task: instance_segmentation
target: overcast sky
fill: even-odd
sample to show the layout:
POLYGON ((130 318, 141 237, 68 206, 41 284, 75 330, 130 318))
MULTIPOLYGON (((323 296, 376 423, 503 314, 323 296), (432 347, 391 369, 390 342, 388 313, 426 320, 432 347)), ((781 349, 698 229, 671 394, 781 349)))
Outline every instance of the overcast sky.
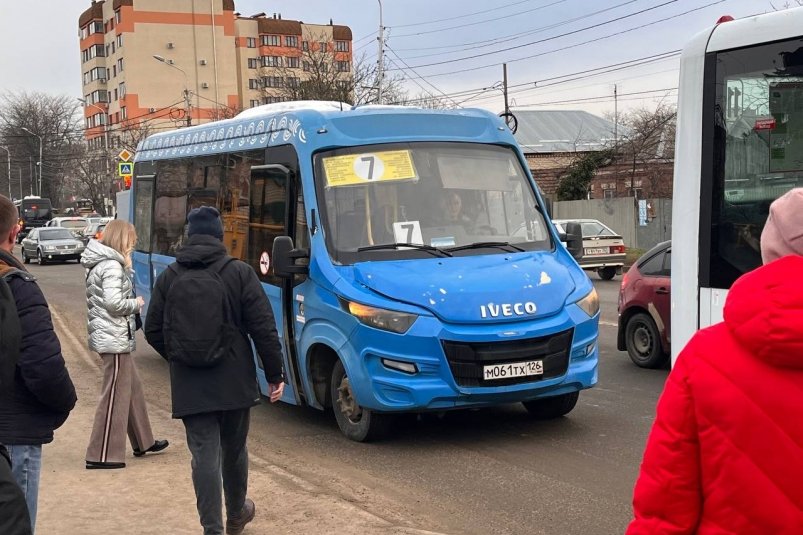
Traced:
MULTIPOLYGON (((492 87, 502 79, 502 63, 506 61, 513 105, 541 109, 583 109, 600 114, 613 109, 612 94, 616 83, 621 109, 640 105, 653 106, 662 99, 674 102, 678 63, 677 57, 652 57, 680 49, 692 35, 714 24, 725 13, 737 18, 773 10, 769 0, 384 0, 384 24, 387 29, 388 56, 395 71, 415 80, 406 82, 411 94, 451 95, 449 102, 501 111, 502 92, 492 87), (592 76, 587 71, 643 58, 641 65, 592 76)), ((77 23, 79 15, 92 4, 90 0, 0 0, 0 91, 32 91, 81 96, 81 73, 77 23)), ((310 23, 328 23, 330 18, 353 29, 356 58, 365 54, 366 60, 375 61, 377 49, 376 31, 379 25, 379 0, 277 0, 235 0, 236 10, 245 16, 263 12, 310 23)), ((776 7, 782 7, 786 0, 772 0, 776 7)))

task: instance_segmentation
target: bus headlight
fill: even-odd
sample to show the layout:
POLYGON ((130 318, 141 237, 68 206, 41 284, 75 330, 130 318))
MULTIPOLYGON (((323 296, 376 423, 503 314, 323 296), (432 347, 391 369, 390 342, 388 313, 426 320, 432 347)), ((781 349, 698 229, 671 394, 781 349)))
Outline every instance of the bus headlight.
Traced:
POLYGON ((576 304, 585 312, 591 317, 595 316, 599 312, 600 308, 600 304, 598 295, 596 289, 592 289, 583 299, 579 300, 576 304))
POLYGON ((401 334, 405 333, 418 317, 417 315, 373 307, 354 302, 346 301, 348 307, 348 311, 362 323, 375 328, 401 334))

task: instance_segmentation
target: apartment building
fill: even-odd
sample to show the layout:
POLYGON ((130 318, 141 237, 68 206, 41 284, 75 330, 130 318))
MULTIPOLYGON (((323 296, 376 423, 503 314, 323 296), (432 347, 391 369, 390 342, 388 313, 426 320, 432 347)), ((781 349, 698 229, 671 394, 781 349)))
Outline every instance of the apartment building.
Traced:
POLYGON ((313 69, 328 68, 329 62, 345 84, 352 70, 352 34, 350 28, 332 24, 308 24, 262 13, 247 17, 235 11, 234 0, 93 0, 91 5, 78 19, 79 28, 86 137, 91 147, 100 149, 108 138, 109 146, 134 145, 143 134, 227 117, 244 108, 289 99, 293 88, 311 76, 313 69), (330 59, 324 67, 309 64, 324 55, 330 59))

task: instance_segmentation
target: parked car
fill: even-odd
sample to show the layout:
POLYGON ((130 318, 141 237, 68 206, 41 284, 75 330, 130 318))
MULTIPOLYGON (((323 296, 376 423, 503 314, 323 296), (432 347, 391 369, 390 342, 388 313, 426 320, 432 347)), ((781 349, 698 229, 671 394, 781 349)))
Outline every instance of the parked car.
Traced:
POLYGON ((81 231, 81 235, 79 238, 85 246, 89 241, 90 239, 94 239, 98 240, 101 239, 103 230, 104 230, 107 223, 105 222, 97 222, 89 224, 86 228, 81 231))
POLYGON ((74 236, 78 237, 83 229, 89 224, 86 218, 78 217, 56 217, 47 223, 46 228, 60 227, 69 229, 73 234, 74 236))
POLYGON ((22 242, 21 254, 23 262, 27 264, 35 257, 41 266, 50 261, 58 261, 79 260, 85 248, 83 243, 73 235, 68 228, 55 228, 44 227, 32 229, 28 236, 22 242))
POLYGON ((596 271, 600 278, 604 280, 611 280, 617 274, 621 273, 626 259, 626 249, 622 237, 598 220, 592 219, 579 219, 573 220, 562 219, 553 221, 560 233, 566 233, 566 223, 575 222, 580 224, 583 237, 583 255, 576 260, 583 269, 596 271))
POLYGON ((663 366, 670 354, 671 242, 667 241, 657 245, 642 255, 623 277, 618 300, 618 327, 617 346, 620 351, 627 351, 631 359, 636 365, 646 368, 657 368, 663 366))

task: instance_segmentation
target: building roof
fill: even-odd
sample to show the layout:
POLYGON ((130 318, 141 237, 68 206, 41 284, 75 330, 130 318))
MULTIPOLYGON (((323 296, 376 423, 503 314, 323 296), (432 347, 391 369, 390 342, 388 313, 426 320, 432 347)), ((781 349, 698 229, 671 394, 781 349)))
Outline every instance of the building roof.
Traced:
MULTIPOLYGON (((582 152, 599 150, 614 143, 614 123, 587 112, 579 110, 515 110, 514 114, 518 121, 518 130, 514 136, 525 154, 563 152, 582 152)), ((623 134, 621 125, 619 131, 623 134)))

